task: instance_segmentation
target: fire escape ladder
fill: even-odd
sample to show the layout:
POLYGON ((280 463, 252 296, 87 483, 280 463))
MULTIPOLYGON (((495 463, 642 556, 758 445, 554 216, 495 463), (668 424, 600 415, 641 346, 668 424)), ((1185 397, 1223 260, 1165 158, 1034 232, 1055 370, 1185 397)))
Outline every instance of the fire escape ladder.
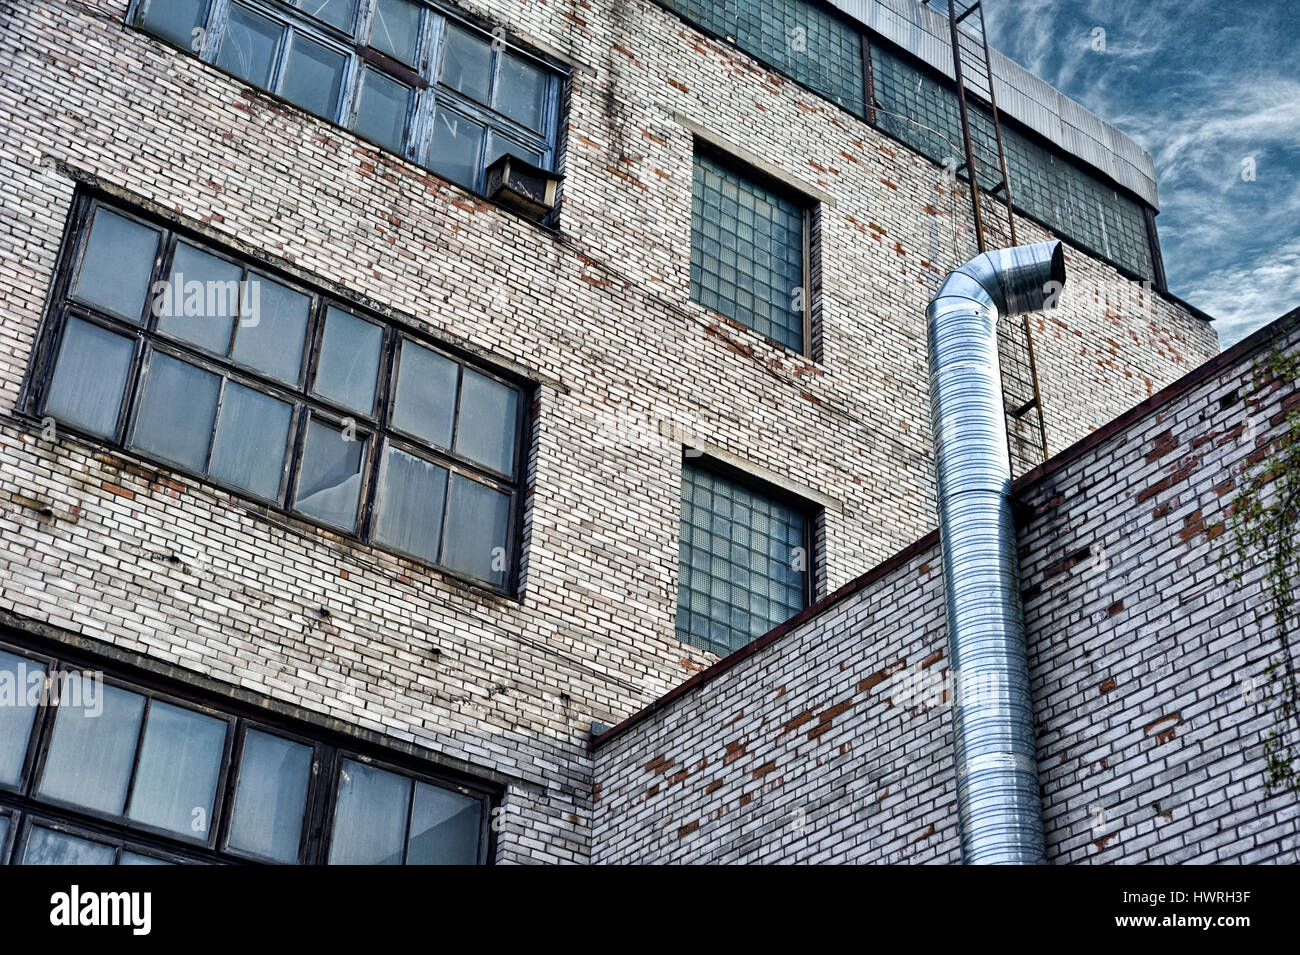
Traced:
MULTIPOLYGON (((936 8, 946 4, 959 105, 964 159, 957 172, 971 182, 970 197, 978 252, 1018 245, 1012 184, 1009 177, 997 103, 982 0, 964 4, 953 0, 932 0, 936 8)), ((1047 459, 1047 441, 1031 330, 1028 315, 1003 315, 998 333, 1000 368, 1012 475, 1017 477, 1047 459)))

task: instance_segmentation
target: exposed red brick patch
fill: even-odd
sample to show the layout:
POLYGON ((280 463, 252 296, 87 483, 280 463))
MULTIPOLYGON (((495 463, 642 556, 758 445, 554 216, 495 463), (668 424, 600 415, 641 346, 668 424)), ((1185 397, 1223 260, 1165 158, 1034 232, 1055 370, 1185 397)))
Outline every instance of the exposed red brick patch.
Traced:
POLYGON ((645 771, 661 774, 675 764, 675 759, 667 758, 664 754, 656 757, 645 765, 645 771))
POLYGON ((747 805, 752 801, 752 796, 748 794, 742 794, 738 800, 738 807, 742 808, 747 805))
POLYGON ((1178 534, 1179 539, 1185 543, 1204 531, 1205 527, 1202 510, 1198 509, 1184 519, 1184 527, 1178 534))
POLYGON ((1145 459, 1149 462, 1154 461, 1175 450, 1179 443, 1171 429, 1157 435, 1150 451, 1146 454, 1145 459))
POLYGON ((658 793, 660 789, 660 783, 656 783, 647 788, 645 795, 647 797, 652 796, 658 793))
POLYGON ((724 784, 724 780, 720 779, 712 782, 705 788, 705 794, 710 795, 720 789, 724 784))
POLYGON ((1181 714, 1177 712, 1160 718, 1145 726, 1144 732, 1155 735, 1159 745, 1171 741, 1174 737, 1174 728, 1181 720, 1181 714), (1162 730, 1156 728, 1166 724, 1162 730))
POLYGON ((667 785, 674 785, 682 781, 689 775, 689 770, 683 769, 667 779, 667 785))
POLYGON ((913 843, 919 842, 935 834, 936 828, 933 822, 929 827, 913 840, 913 843))
POLYGON ((129 500, 134 500, 134 493, 118 485, 108 482, 102 482, 102 487, 111 493, 129 500))
POLYGON ((899 187, 894 183, 886 179, 882 178, 880 181, 885 185, 893 190, 897 191, 899 187))
POLYGON ((1121 612, 1124 608, 1124 604, 1123 600, 1119 600, 1109 606, 1107 610, 1107 616, 1112 617, 1121 612))
POLYGON ((733 725, 743 717, 745 710, 742 708, 736 712, 736 714, 729 720, 723 724, 724 727, 733 725))
POLYGON ((699 821, 694 821, 677 829, 677 837, 680 839, 698 830, 699 826, 699 821))
POLYGON ((1110 677, 1100 683, 1099 690, 1102 693, 1108 693, 1116 689, 1117 683, 1116 678, 1110 677))
POLYGON ((746 754, 747 750, 747 746, 745 742, 741 741, 734 741, 725 745, 724 766, 728 765, 746 754))
POLYGON ((890 664, 859 682, 857 689, 861 692, 871 692, 873 688, 886 680, 894 674, 902 670, 906 665, 906 660, 900 660, 890 664))
POLYGON ((920 669, 926 669, 943 659, 943 652, 940 650, 936 650, 922 661, 920 665, 920 669))
POLYGON ((773 760, 766 763, 752 771, 752 777, 758 779, 774 770, 776 765, 775 760, 773 760))
POLYGON ((1110 842, 1114 839, 1116 834, 1113 833, 1095 841, 1094 844, 1099 851, 1104 850, 1110 842))

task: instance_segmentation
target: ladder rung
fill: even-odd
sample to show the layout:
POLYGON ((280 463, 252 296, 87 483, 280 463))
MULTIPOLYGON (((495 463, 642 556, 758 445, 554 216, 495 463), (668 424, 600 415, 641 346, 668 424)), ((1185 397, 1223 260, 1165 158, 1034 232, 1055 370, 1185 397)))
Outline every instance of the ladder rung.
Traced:
POLYGON ((976 2, 969 7, 963 12, 956 17, 956 23, 960 24, 963 20, 978 8, 980 4, 976 2))
POLYGON ((1007 414, 1012 417, 1018 420, 1024 417, 1024 415, 1035 408, 1037 404, 1036 399, 1030 399, 1020 406, 1014 409, 1008 410, 1007 414))

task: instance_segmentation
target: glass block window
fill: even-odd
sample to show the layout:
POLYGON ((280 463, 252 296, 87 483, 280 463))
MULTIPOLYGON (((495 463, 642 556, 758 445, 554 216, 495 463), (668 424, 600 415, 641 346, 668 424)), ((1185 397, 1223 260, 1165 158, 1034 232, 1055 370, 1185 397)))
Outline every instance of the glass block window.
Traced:
MULTIPOLYGON (((1004 123, 1003 141, 1015 205, 1065 238, 1074 241, 1142 278, 1154 279, 1154 265, 1143 206, 1004 123)), ((876 43, 870 50, 877 126, 936 162, 960 164, 965 161, 956 88, 876 43)), ((996 164, 997 148, 991 114, 978 103, 968 102, 980 184, 989 189, 1002 179, 996 164)))
POLYGON ((806 210, 793 201, 716 160, 697 152, 694 163, 691 246, 691 295, 696 301, 792 350, 804 352, 807 305, 805 240, 806 210))
POLYGON ((134 0, 132 23, 231 74, 326 119, 344 125, 375 144, 413 160, 473 191, 483 191, 485 166, 507 152, 545 169, 556 168, 560 97, 565 75, 542 57, 418 0, 134 0))
POLYGON ((681 641, 724 656, 738 649, 793 616, 807 605, 810 558, 810 519, 805 511, 687 460, 683 467, 677 634, 681 641))
POLYGON ((664 0, 664 5, 709 32, 729 39, 746 52, 860 117, 865 115, 864 75, 861 35, 853 26, 829 11, 804 0, 722 0, 718 2, 701 2, 697 0, 664 0))
POLYGON ((86 200, 73 218, 73 257, 56 289, 55 312, 34 370, 31 411, 76 431, 338 531, 503 591, 510 590, 518 545, 514 530, 521 498, 524 390, 517 384, 444 351, 380 319, 228 252, 121 208, 86 200))
POLYGON ((274 864, 480 864, 486 861, 491 791, 386 762, 252 712, 242 712, 185 699, 37 653, 16 643, 0 643, 0 671, 22 704, 2 723, 0 794, 0 864, 152 865, 235 862, 274 864))

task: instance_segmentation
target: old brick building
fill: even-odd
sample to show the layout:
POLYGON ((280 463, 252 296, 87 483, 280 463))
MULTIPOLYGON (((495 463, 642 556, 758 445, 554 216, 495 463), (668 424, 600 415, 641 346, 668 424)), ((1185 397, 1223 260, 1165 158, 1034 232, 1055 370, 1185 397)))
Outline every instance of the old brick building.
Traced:
MULTIPOLYGON (((955 105, 940 19, 910 0, 754 3, 472 0, 0 0, 2 309, 0 669, 10 674, 102 673, 96 721, 68 705, 0 707, 0 860, 581 861, 672 855, 614 821, 594 786, 612 760, 641 758, 630 734, 591 753, 592 724, 613 725, 926 535, 934 523, 925 387, 924 306, 944 274, 975 252, 963 179, 952 176, 955 105), (541 204, 498 192, 490 170, 506 153, 541 190, 541 204)), ((1065 239, 1069 284, 1059 309, 1032 323, 1048 451, 1060 452, 1216 354, 1211 325, 1162 289, 1151 159, 1129 139, 1013 64, 994 58, 1022 240, 1065 239)), ((644 824, 675 831, 710 810, 692 805, 644 824)), ((951 825, 938 781, 924 803, 937 833, 951 825)), ((918 815, 910 814, 879 845, 910 845, 918 815)), ((936 638, 932 628, 903 637, 909 663, 936 638)), ((891 646, 863 643, 860 658, 892 665, 891 646)), ((939 837, 917 853, 952 853, 939 837)))

